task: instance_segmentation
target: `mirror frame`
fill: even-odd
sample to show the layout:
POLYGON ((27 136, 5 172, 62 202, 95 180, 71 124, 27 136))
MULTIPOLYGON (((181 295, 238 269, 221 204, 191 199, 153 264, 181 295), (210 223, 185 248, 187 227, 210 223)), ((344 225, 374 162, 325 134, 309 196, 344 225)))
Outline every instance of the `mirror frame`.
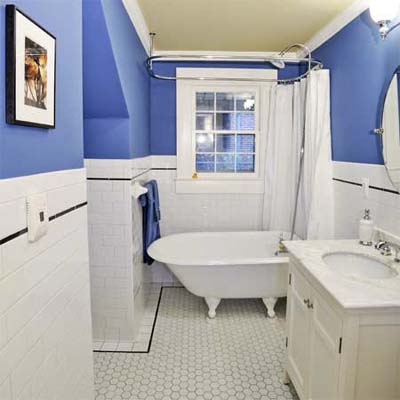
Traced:
POLYGON ((387 97, 388 92, 394 76, 398 73, 400 74, 400 65, 398 65, 393 72, 385 82, 382 90, 380 96, 376 121, 377 128, 373 128, 373 134, 377 137, 377 141, 385 168, 390 181, 392 184, 394 189, 393 192, 400 194, 400 189, 397 189, 393 183, 392 179, 389 173, 383 153, 383 123, 384 109, 387 97))

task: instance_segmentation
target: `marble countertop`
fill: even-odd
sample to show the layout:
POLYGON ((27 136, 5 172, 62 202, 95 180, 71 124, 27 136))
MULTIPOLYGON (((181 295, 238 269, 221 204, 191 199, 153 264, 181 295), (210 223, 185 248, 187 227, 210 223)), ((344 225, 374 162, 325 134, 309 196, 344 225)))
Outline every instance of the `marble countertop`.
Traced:
POLYGON ((361 246, 356 240, 333 240, 331 241, 288 241, 284 242, 291 255, 303 266, 306 272, 316 279, 319 284, 335 299, 340 306, 346 309, 350 309, 396 307, 400 307, 400 263, 396 263, 393 256, 383 256, 373 247, 361 246), (348 276, 342 274, 327 266, 323 259, 323 255, 334 252, 346 252, 355 253, 368 256, 380 261, 397 271, 397 276, 385 279, 372 279, 348 276))

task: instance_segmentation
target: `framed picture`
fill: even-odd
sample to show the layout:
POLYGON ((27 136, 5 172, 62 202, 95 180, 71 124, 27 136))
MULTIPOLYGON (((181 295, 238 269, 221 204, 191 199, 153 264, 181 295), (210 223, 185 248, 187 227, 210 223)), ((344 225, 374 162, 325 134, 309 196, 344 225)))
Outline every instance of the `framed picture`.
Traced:
POLYGON ((55 128, 55 94, 56 72, 56 38, 13 5, 6 5, 6 123, 46 128, 55 128))

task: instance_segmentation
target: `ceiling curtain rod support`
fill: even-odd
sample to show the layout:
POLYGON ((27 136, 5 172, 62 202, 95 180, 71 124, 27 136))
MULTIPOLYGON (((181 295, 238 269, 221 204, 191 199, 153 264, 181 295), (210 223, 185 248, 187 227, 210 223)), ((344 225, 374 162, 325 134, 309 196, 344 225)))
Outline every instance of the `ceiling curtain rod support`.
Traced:
POLYGON ((262 82, 281 83, 286 84, 296 82, 308 76, 312 70, 323 69, 323 63, 312 58, 310 50, 306 45, 299 43, 293 44, 287 47, 275 56, 268 57, 256 56, 235 56, 213 55, 182 55, 178 54, 174 55, 153 55, 154 49, 154 43, 155 33, 150 33, 151 44, 150 49, 150 56, 145 60, 146 68, 150 76, 158 80, 176 81, 180 80, 219 81, 262 82), (307 63, 307 71, 297 77, 281 79, 240 78, 192 77, 185 77, 167 76, 158 74, 153 70, 153 61, 162 62, 179 61, 179 60, 204 62, 209 61, 258 62, 263 62, 272 64, 273 66, 282 65, 282 69, 288 63, 300 64, 307 63), (298 48, 302 50, 306 56, 302 58, 290 58, 285 56, 292 48, 298 48))

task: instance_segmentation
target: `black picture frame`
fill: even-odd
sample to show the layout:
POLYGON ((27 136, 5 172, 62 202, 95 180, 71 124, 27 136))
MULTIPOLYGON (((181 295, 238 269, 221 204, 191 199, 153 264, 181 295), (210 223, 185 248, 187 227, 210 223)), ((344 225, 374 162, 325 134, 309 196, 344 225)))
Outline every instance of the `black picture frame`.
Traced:
MULTIPOLYGON (((49 129, 55 129, 56 125, 56 48, 56 37, 45 29, 31 18, 14 5, 8 4, 6 8, 6 66, 5 70, 6 74, 5 80, 6 84, 6 122, 10 124, 49 129), (25 71, 23 76, 24 80, 25 90, 24 105, 21 101, 22 99, 21 95, 17 100, 17 79, 21 80, 21 74, 17 75, 17 62, 24 62, 17 55, 17 30, 21 29, 17 23, 17 15, 18 13, 27 20, 27 24, 31 24, 42 31, 48 38, 50 42, 54 41, 54 46, 51 47, 53 54, 51 59, 53 60, 48 66, 48 50, 43 48, 31 40, 36 46, 45 51, 46 60, 44 66, 46 73, 46 84, 45 88, 41 77, 38 85, 38 80, 34 81, 33 88, 40 87, 40 101, 36 95, 35 106, 26 103, 26 92, 27 94, 26 84, 27 80, 26 75, 26 47, 24 50, 24 59, 25 65, 19 67, 25 71), (18 112, 18 107, 29 107, 34 114, 36 107, 40 113, 48 111, 46 121, 41 121, 39 114, 32 119, 19 117, 18 112), (50 88, 48 85, 48 69, 52 78, 50 88), (49 110, 46 109, 47 102, 49 102, 49 110), (43 92, 47 93, 43 98, 43 92)), ((25 36, 25 42, 31 39, 25 36)), ((22 85, 21 81, 18 85, 22 85)))

